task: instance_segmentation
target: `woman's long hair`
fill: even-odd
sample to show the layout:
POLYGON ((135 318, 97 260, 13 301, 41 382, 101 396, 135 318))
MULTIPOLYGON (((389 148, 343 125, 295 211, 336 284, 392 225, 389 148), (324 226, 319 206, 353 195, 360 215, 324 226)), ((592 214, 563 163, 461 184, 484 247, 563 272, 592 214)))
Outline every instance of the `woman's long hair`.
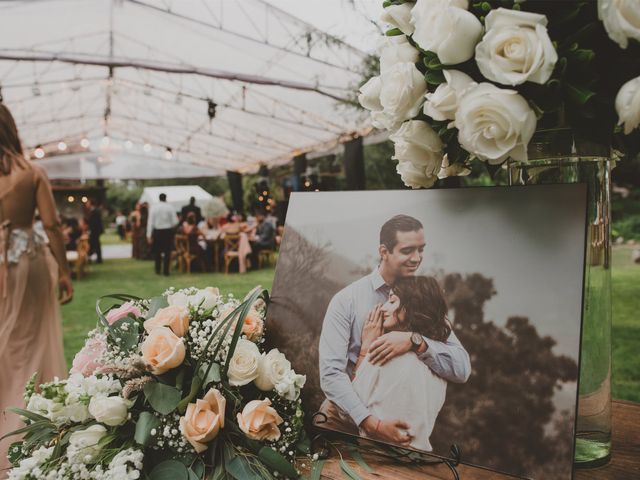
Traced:
POLYGON ((431 339, 442 342, 446 341, 452 330, 447 318, 448 307, 442 290, 438 282, 434 277, 425 276, 403 277, 397 280, 393 287, 393 292, 399 297, 400 307, 406 310, 406 325, 409 330, 420 334, 431 339))
POLYGON ((7 107, 2 103, 0 103, 0 175, 8 175, 11 171, 13 166, 18 166, 22 168, 27 168, 28 164, 24 156, 15 121, 7 107))

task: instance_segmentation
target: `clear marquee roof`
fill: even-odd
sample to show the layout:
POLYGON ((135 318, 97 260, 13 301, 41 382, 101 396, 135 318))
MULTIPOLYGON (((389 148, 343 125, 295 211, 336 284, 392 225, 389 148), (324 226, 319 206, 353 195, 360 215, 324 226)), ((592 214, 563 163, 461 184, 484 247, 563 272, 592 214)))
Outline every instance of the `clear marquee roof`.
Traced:
POLYGON ((337 101, 353 95, 365 56, 374 50, 380 31, 372 20, 380 17, 380 0, 47 0, 18 1, 0 0, 0 85, 2 98, 15 115, 24 145, 32 155, 41 158, 52 178, 160 178, 222 174, 227 170, 254 172, 262 162, 270 166, 288 162, 295 154, 328 150, 356 133, 369 131, 367 114, 339 107, 337 101))

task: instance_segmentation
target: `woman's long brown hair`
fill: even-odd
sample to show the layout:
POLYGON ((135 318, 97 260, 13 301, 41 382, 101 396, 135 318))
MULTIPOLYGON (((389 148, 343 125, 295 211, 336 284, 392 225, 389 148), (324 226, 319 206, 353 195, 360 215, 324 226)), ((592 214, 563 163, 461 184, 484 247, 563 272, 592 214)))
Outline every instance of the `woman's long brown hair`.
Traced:
POLYGON ((25 160, 15 121, 8 108, 2 103, 0 103, 0 174, 7 175, 11 172, 13 166, 19 166, 22 168, 26 168, 28 164, 25 160))
POLYGON ((401 308, 405 308, 407 326, 410 331, 416 332, 431 339, 442 342, 446 341, 451 332, 451 327, 447 319, 448 307, 442 290, 438 282, 434 277, 423 276, 403 277, 397 280, 393 287, 393 292, 398 296, 401 308))

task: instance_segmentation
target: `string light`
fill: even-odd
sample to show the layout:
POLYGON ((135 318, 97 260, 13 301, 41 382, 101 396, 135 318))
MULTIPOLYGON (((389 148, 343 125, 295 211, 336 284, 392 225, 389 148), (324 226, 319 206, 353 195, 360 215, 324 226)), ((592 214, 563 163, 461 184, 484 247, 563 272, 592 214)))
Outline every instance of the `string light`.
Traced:
POLYGON ((170 147, 166 147, 166 150, 164 155, 165 157, 165 159, 169 160, 173 157, 173 153, 171 148, 170 147))
POLYGON ((75 201, 75 197, 73 195, 69 195, 67 198, 67 200, 69 203, 73 203, 75 201))
POLYGON ((42 147, 38 145, 34 151, 34 155, 37 159, 41 159, 44 158, 45 154, 45 153, 42 147))
POLYGON ((86 149, 89 148, 90 144, 89 140, 86 137, 81 139, 80 144, 82 147, 86 149))
POLYGON ((65 151, 67 149, 67 145, 64 141, 60 141, 57 146, 59 151, 65 151))
POLYGON ((84 203, 87 203, 88 201, 88 197, 84 196, 83 196, 81 200, 83 204, 84 203))

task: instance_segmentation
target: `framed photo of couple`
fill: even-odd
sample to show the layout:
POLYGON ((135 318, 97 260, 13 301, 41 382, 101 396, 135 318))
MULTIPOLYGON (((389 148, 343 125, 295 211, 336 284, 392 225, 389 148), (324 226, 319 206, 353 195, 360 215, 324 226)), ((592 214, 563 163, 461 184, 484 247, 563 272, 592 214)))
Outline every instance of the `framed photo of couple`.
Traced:
POLYGON ((572 475, 580 345, 586 221, 586 186, 581 184, 506 188, 502 187, 405 191, 301 193, 292 194, 274 283, 268 325, 274 343, 308 379, 302 398, 307 412, 317 412, 315 426, 445 457, 454 443, 463 449, 463 462, 526 478, 570 479, 572 475))

